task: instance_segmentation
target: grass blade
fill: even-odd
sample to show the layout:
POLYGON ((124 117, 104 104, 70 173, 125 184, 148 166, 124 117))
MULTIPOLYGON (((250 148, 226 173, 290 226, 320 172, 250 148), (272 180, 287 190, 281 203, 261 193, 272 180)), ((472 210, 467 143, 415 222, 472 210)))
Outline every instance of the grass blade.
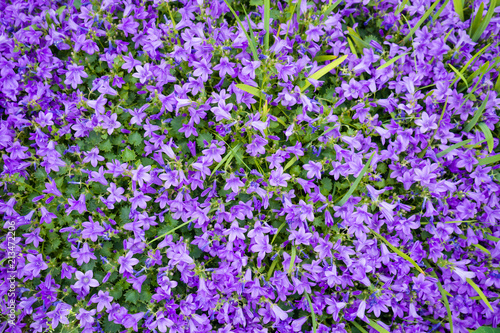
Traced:
POLYGON ((496 8, 497 2, 496 0, 492 0, 489 5, 490 6, 486 15, 481 21, 480 25, 470 38, 475 42, 477 42, 489 24, 493 16, 495 8, 496 8))
POLYGON ((364 41, 355 30, 350 27, 347 27, 350 37, 351 36, 359 50, 363 53, 363 50, 366 48, 372 48, 370 44, 364 41))
POLYGON ((272 276, 273 273, 276 266, 279 261, 279 259, 278 261, 276 257, 276 260, 273 261, 268 272, 267 277, 268 282, 269 280, 272 276))
POLYGON ((284 171, 285 171, 290 167, 297 161, 297 157, 295 155, 285 166, 283 170, 284 171))
POLYGON ((472 37, 476 32, 479 27, 481 22, 483 18, 484 7, 484 3, 482 1, 481 3, 475 17, 472 21, 469 32, 469 36, 471 36, 472 37))
POLYGON ((355 48, 352 42, 351 38, 347 37, 347 39, 351 52, 356 56, 354 57, 359 58, 355 48))
MULTIPOLYGON (((463 75, 463 74, 458 71, 455 67, 450 64, 449 65, 459 78, 463 80, 461 81, 464 81, 468 88, 469 85, 468 82, 463 75)), ((454 83, 456 81, 455 79, 454 83)))
MULTIPOLYGON (((447 296, 447 293, 449 296, 449 294, 443 287, 437 275, 434 270, 433 268, 431 271, 431 276, 435 278, 436 278, 439 291, 440 291, 442 300, 444 305, 447 310, 448 317, 448 321, 450 326, 450 333, 453 333, 453 324, 452 315, 447 296)), ((429 263, 425 258, 424 261, 425 262, 427 266, 431 267, 429 263)), ((450 297, 452 297, 451 294, 450 297)))
POLYGON ((489 308, 492 311, 494 311, 490 303, 486 297, 483 292, 477 285, 474 281, 469 278, 466 278, 467 282, 472 286, 481 298, 489 308))
POLYGON ((407 36, 403 39, 401 43, 404 44, 411 38, 416 31, 430 15, 435 9, 439 3, 439 0, 436 0, 431 6, 424 14, 414 27, 411 29, 407 36))
POLYGON ((236 84, 236 87, 261 99, 265 101, 266 101, 266 97, 265 96, 258 88, 244 84, 236 84))
POLYGON ((349 56, 345 55, 335 60, 334 61, 327 65, 326 65, 311 75, 307 78, 305 84, 302 88, 301 90, 302 92, 306 90, 311 84, 308 80, 310 78, 317 80, 318 80, 327 73, 329 72, 341 64, 341 63, 349 56))
MULTIPOLYGON (((239 18, 236 14, 236 13, 231 6, 226 0, 224 0, 224 1, 230 10, 240 26, 246 37, 251 50, 254 61, 258 61, 258 55, 257 50, 253 41, 248 34, 239 18)), ((250 23, 250 21, 248 21, 250 30, 252 30, 250 23)))
POLYGON ((290 274, 292 272, 294 263, 296 256, 296 247, 294 246, 292 246, 292 250, 290 262, 288 272, 290 274))
POLYGON ((241 145, 241 143, 239 143, 225 156, 224 157, 218 164, 214 169, 211 175, 211 178, 215 173, 224 163, 230 156, 234 156, 234 155, 241 145))
POLYGON ((268 50, 269 48, 270 25, 270 0, 264 0, 264 27, 266 31, 266 32, 264 40, 264 46, 265 50, 268 50))
POLYGON ((396 62, 396 61, 405 56, 409 54, 408 53, 404 53, 402 54, 397 56, 391 59, 377 68, 376 70, 384 69, 385 68, 396 62))
POLYGON ((377 331, 381 333, 391 333, 377 323, 368 319, 368 325, 369 325, 377 331))
POLYGON ((402 12, 408 3, 409 0, 404 0, 398 7, 396 10, 395 14, 396 16, 402 12))
POLYGON ((313 58, 313 61, 321 62, 326 61, 334 60, 338 57, 337 56, 331 55, 320 55, 313 58))
POLYGON ((487 96, 481 105, 480 108, 476 111, 474 116, 472 120, 468 123, 464 129, 465 132, 469 132, 476 124, 480 117, 484 111, 487 103, 488 101, 489 96, 487 94, 487 96))
POLYGON ((323 15, 323 19, 322 21, 326 19, 329 15, 342 1, 343 0, 337 0, 335 3, 330 5, 327 9, 323 15))
POLYGON ((490 154, 493 150, 493 144, 494 146, 493 137, 491 131, 488 127, 484 122, 480 122, 478 126, 479 126, 483 133, 484 133, 486 141, 487 141, 488 147, 490 154))
MULTIPOLYGON (((474 246, 478 249, 482 251, 490 256, 491 256, 491 252, 479 244, 471 244, 474 246)), ((464 235, 459 235, 460 238, 466 240, 467 240, 467 237, 464 235)))
MULTIPOLYGON (((439 17, 442 12, 447 5, 449 1, 450 0, 446 0, 435 15, 433 16, 432 21, 433 22, 435 22, 439 17)), ((447 38, 446 36, 445 40, 445 42, 447 38)))
POLYGON ((447 154, 452 151, 469 143, 473 140, 472 139, 468 139, 455 144, 451 146, 443 151, 436 154, 437 157, 439 158, 446 155, 447 154))
POLYGON ((478 159, 478 165, 486 165, 494 163, 500 161, 500 154, 492 156, 491 156, 484 158, 478 159))
POLYGON ((350 322, 362 333, 368 333, 365 329, 354 320, 355 321, 350 322))
POLYGON ((424 271, 422 269, 413 259, 391 244, 387 239, 370 228, 369 228, 372 233, 373 233, 382 241, 392 250, 397 254, 404 259, 408 261, 419 271, 424 275, 426 275, 424 271))
POLYGON ((369 159, 359 174, 349 190, 336 204, 338 206, 343 206, 351 196, 354 191, 355 191, 361 180, 364 175, 369 167, 375 153, 376 152, 373 152, 369 159))
POLYGON ((311 299, 308 293, 305 293, 307 299, 310 307, 312 317, 313 327, 313 332, 316 333, 317 329, 317 324, 316 317, 313 306, 311 299))
POLYGON ((455 11, 459 16, 461 21, 463 22, 464 21, 463 6, 462 0, 453 0, 455 11))

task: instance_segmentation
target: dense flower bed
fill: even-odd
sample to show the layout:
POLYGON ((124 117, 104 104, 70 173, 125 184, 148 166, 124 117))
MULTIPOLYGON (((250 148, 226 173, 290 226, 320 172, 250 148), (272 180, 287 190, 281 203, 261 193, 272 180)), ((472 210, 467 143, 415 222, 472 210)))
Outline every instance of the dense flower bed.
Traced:
POLYGON ((309 1, 139 0, 2 1, 0 39, 0 168, 1 264, 1 330, 8 332, 225 332, 470 332, 482 326, 498 326, 500 319, 500 192, 498 171, 500 28, 500 1, 309 1))

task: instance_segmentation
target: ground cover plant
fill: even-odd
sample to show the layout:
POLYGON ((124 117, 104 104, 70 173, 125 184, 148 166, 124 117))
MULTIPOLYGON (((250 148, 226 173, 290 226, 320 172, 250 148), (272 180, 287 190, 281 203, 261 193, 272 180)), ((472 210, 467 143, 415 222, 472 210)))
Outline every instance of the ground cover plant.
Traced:
POLYGON ((500 190, 499 183, 500 1, 421 1, 201 0, 107 1, 0 0, 0 194, 1 238, 0 331, 11 332, 402 332, 495 332, 500 320, 500 190))

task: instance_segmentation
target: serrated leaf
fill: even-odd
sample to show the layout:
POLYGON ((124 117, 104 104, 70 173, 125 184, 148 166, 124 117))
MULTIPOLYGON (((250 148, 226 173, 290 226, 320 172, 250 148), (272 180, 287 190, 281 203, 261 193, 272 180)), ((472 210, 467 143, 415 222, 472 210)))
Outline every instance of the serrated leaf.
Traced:
POLYGON ((74 7, 78 10, 80 9, 81 5, 81 0, 74 0, 73 3, 74 7))
POLYGON ((473 288, 478 294, 488 307, 491 311, 494 311, 490 303, 483 292, 475 282, 469 278, 466 278, 466 280, 473 288))
POLYGON ((132 303, 136 303, 139 299, 139 294, 135 289, 131 289, 126 292, 125 297, 126 300, 132 303))
POLYGON ((99 149, 105 152, 109 152, 111 151, 113 147, 110 141, 108 140, 107 140, 99 146, 99 149))
POLYGON ((137 156, 135 152, 127 148, 125 148, 122 154, 122 159, 124 162, 128 162, 135 161, 137 156))
POLYGON ((213 135, 210 133, 201 133, 196 139, 197 144, 199 148, 204 148, 205 146, 203 142, 204 140, 210 144, 213 139, 213 135))
POLYGON ((137 132, 132 133, 134 134, 129 135, 128 140, 129 143, 135 146, 136 146, 140 145, 143 141, 143 137, 137 132))
POLYGON ((323 178, 321 182, 321 189, 325 189, 328 193, 329 192, 332 190, 332 186, 333 184, 330 178, 323 178))

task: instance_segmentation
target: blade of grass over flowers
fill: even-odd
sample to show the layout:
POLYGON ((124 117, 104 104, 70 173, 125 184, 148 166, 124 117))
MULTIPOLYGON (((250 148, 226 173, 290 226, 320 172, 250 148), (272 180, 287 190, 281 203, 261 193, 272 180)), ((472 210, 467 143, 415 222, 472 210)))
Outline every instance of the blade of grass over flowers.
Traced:
MULTIPOLYGON (((479 57, 480 55, 486 51, 491 44, 488 44, 476 53, 463 67, 460 71, 461 74, 465 73, 465 72, 475 59, 479 57)), ((452 85, 460 78, 456 77, 452 84, 452 85)))
MULTIPOLYGON (((453 326, 452 315, 447 296, 449 294, 443 287, 437 275, 434 270, 434 269, 431 268, 431 276, 435 278, 437 281, 438 288, 441 294, 441 297, 443 301, 443 303, 447 311, 448 316, 448 320, 450 327, 450 333, 453 333, 453 326)), ((428 259, 424 259, 424 262, 427 266, 432 267, 427 260, 428 259)))
MULTIPOLYGON (((491 256, 491 255, 490 251, 485 248, 479 244, 471 244, 474 246, 478 249, 491 256)), ((467 240, 467 237, 464 235, 459 235, 460 238, 466 240, 467 240)))
MULTIPOLYGON (((440 8, 433 17, 431 22, 435 22, 439 17, 442 12, 447 5, 449 1, 450 0, 446 0, 440 8)), ((429 24, 428 22, 427 26, 429 24)), ((446 39, 445 40, 446 42, 446 39)))
POLYGON ((347 39, 351 52, 356 56, 354 57, 359 58, 355 48, 350 37, 347 37, 347 39))
POLYGON ((283 171, 285 171, 290 167, 297 161, 297 157, 295 155, 285 166, 283 171))
POLYGON ((245 6, 242 6, 243 10, 245 14, 246 20, 249 28, 251 41, 255 48, 257 44, 258 44, 256 38, 255 40, 255 36, 251 23, 251 21, 246 11, 245 6))
POLYGON ((369 228, 372 233, 373 233, 381 240, 391 249, 397 254, 404 259, 408 261, 419 271, 424 275, 426 275, 424 271, 422 269, 413 259, 391 244, 387 239, 370 228, 369 228))
POLYGON ((424 14, 421 18, 417 23, 410 31, 405 37, 402 41, 401 44, 405 44, 413 35, 416 31, 430 15, 435 9, 439 3, 439 0, 436 0, 431 6, 424 14))
POLYGON ((266 32, 264 40, 264 47, 266 51, 269 49, 270 28, 270 0, 264 0, 264 28, 266 32))
MULTIPOLYGON (((323 15, 323 20, 321 21, 324 21, 329 15, 343 0, 338 0, 333 4, 329 5, 329 6, 323 15)), ((330 4, 331 2, 331 0, 330 0, 330 4)))
POLYGON ((500 93, 500 75, 499 75, 496 82, 495 87, 494 85, 494 90, 498 93, 500 93))
POLYGON ((288 272, 289 275, 292 271, 294 263, 296 256, 296 247, 294 246, 292 246, 292 251, 290 261, 288 272))
POLYGON ((472 21, 472 22, 469 29, 469 36, 472 37, 475 33, 479 27, 481 22, 483 18, 484 7, 484 3, 482 2, 481 2, 477 12, 476 11, 476 15, 472 21))
POLYGON ((310 307, 312 319, 313 327, 313 332, 316 333, 317 329, 317 326, 316 315, 314 311, 313 305, 309 294, 308 293, 304 293, 308 301, 310 307))
POLYGON ((469 85, 467 79, 466 80, 462 73, 459 72, 455 67, 450 64, 449 65, 451 68, 460 79, 462 79, 462 81, 464 81, 468 88, 469 85))
POLYGON ((478 110, 476 110, 475 114, 471 121, 465 126, 464 130, 465 132, 469 132, 476 124, 480 117, 484 111, 486 107, 486 105, 488 101, 489 96, 487 95, 485 99, 478 110))
POLYGON ((362 178, 366 172, 368 168, 369 167, 375 153, 376 152, 373 152, 361 171, 347 193, 336 203, 336 206, 343 206, 351 196, 358 186, 362 178))
POLYGON ((476 143, 476 144, 466 145, 463 147, 468 148, 480 148, 482 143, 486 142, 486 140, 482 140, 482 141, 476 143))
POLYGON ((494 311, 490 303, 483 292, 475 282, 469 278, 466 278, 467 282, 473 287, 478 294, 488 307, 491 311, 494 311))
POLYGON ((377 331, 381 333, 389 333, 389 331, 388 331, 380 325, 374 321, 371 320, 367 318, 368 320, 368 325, 369 325, 377 331))
POLYGON ((478 160, 478 165, 486 165, 498 162, 499 160, 500 162, 500 154, 492 156, 491 156, 479 159, 478 160))
POLYGON ((365 329, 354 320, 355 321, 351 321, 352 324, 362 333, 368 333, 365 329))
MULTIPOLYGON (((500 238, 492 236, 493 235, 485 235, 484 237, 489 240, 492 241, 496 242, 500 241, 500 238)), ((498 156, 500 157, 500 155, 495 155, 498 156)))
POLYGON ((404 53, 402 54, 397 56, 391 59, 377 68, 376 70, 384 69, 385 68, 396 62, 396 61, 405 56, 409 54, 408 53, 404 53))
MULTIPOLYGON (((193 221, 197 219, 198 218, 193 218, 172 229, 148 242, 147 244, 150 244, 155 241, 165 237, 166 236, 183 227, 187 225, 193 221)), ((209 212, 209 213, 215 211, 216 209, 217 208, 212 208, 209 212)))
MULTIPOLYGON (((251 50, 254 61, 258 61, 258 54, 254 42, 253 44, 253 39, 251 39, 246 30, 245 30, 243 25, 236 13, 231 6, 226 0, 224 0, 224 1, 230 10, 240 26, 246 37, 251 50)), ((249 27, 251 30, 251 27, 249 23, 249 27)))
POLYGON ((455 144, 451 146, 443 151, 436 154, 437 157, 439 158, 446 155, 447 154, 452 151, 467 144, 472 141, 472 139, 468 139, 455 144))
POLYGON ((334 60, 338 57, 337 56, 331 55, 320 55, 313 58, 313 61, 321 62, 325 61, 334 60))
POLYGON ((463 22, 464 20, 463 8, 463 4, 462 0, 453 0, 455 12, 459 15, 461 21, 463 22))
POLYGON ((347 57, 347 55, 345 55, 335 60, 334 61, 318 70, 307 78, 305 83, 301 90, 302 92, 306 90, 311 84, 308 80, 310 78, 317 80, 318 80, 327 73, 329 72, 338 66, 343 62, 344 62, 347 57))
POLYGON ((229 152, 230 153, 225 156, 224 157, 218 164, 214 169, 211 175, 211 178, 219 168, 223 165, 226 160, 233 156, 234 155, 241 145, 241 143, 239 143, 229 152))
POLYGON ((270 244, 272 245, 274 242, 276 238, 279 233, 287 224, 286 222, 283 222, 278 228, 270 244))
POLYGON ((266 99, 265 95, 257 88, 249 85, 243 84, 236 84, 236 87, 259 98, 265 101, 266 99))
POLYGON ((398 7, 396 10, 395 14, 396 16, 402 12, 406 6, 408 4, 409 0, 404 0, 398 7))
POLYGON ((481 21, 479 25, 475 31, 474 30, 471 39, 475 42, 477 42, 489 24, 492 18, 498 1, 496 0, 491 0, 490 2, 488 11, 486 15, 481 21))
POLYGON ((493 141, 493 137, 491 131, 486 124, 487 123, 482 122, 478 124, 479 127, 482 131, 485 136, 486 141, 487 141, 488 147, 490 154, 493 150, 493 146, 494 142, 493 141))
POLYGON ((350 27, 347 27, 348 32, 351 37, 352 37, 360 52, 363 52, 363 49, 368 48, 372 48, 370 44, 364 41, 354 29, 350 27))
POLYGON ((268 282, 272 276, 273 273, 276 266, 279 261, 277 258, 279 254, 279 251, 275 259, 272 263, 268 272, 267 277, 268 282))

